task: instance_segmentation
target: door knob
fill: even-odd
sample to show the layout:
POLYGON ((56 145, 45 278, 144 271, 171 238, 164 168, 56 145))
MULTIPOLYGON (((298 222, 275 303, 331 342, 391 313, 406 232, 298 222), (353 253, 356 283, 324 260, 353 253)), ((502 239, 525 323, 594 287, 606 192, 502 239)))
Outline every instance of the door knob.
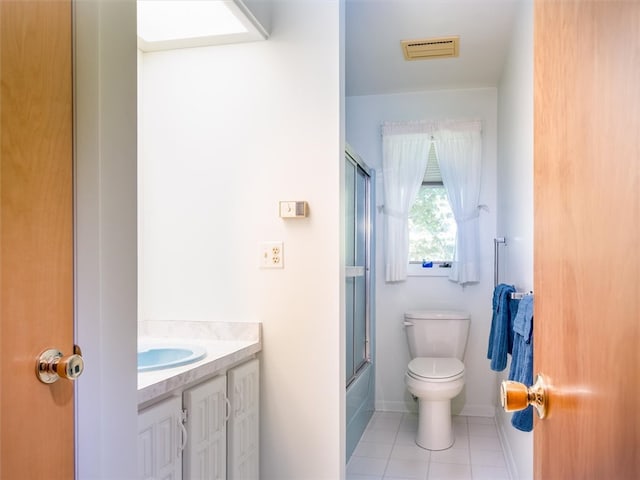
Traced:
POLYGON ((534 406, 540 419, 544 419, 547 415, 548 411, 548 385, 543 375, 539 374, 536 377, 536 382, 530 387, 518 382, 510 381, 503 381, 501 385, 501 402, 502 406, 506 412, 511 412, 525 409, 530 405, 534 406))
POLYGON ((84 369, 84 363, 80 348, 74 344, 74 354, 65 357, 60 350, 54 349, 49 349, 42 352, 39 356, 36 363, 36 375, 41 382, 48 384, 56 382, 60 378, 66 378, 73 381, 81 375, 84 369))

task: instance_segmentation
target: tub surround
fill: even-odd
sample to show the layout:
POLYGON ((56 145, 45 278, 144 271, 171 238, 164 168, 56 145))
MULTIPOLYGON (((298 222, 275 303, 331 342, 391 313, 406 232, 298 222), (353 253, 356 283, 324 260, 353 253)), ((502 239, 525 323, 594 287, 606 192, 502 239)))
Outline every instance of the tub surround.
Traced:
POLYGON ((207 356, 198 362, 173 368, 138 373, 138 408, 141 409, 191 385, 213 376, 224 373, 229 369, 252 358, 262 349, 261 330, 261 323, 241 323, 185 321, 142 321, 139 325, 139 341, 146 343, 153 342, 160 345, 177 344, 187 344, 201 345, 207 349, 207 356))

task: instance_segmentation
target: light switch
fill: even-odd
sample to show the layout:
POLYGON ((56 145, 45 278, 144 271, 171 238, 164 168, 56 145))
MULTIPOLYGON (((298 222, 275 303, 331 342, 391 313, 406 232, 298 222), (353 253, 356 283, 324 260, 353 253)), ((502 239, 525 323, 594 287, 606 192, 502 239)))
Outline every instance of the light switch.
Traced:
POLYGON ((307 210, 308 210, 306 201, 280 201, 279 206, 279 216, 282 218, 303 218, 307 216, 307 210))

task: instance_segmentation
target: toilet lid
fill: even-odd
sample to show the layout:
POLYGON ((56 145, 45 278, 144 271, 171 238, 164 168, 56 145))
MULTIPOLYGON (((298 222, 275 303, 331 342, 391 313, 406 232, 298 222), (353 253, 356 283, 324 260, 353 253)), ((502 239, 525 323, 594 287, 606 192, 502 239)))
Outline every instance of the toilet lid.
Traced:
POLYGON ((456 358, 419 357, 410 361, 408 368, 409 372, 415 376, 434 379, 443 379, 457 376, 464 372, 464 364, 456 358))

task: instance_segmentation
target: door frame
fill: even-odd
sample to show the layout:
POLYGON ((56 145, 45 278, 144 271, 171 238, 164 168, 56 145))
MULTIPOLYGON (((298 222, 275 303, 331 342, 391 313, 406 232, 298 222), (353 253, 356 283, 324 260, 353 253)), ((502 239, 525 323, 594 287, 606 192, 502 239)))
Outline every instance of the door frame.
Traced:
POLYGON ((76 386, 76 479, 137 478, 136 434, 137 430, 137 383, 136 360, 137 326, 137 73, 136 0, 103 1, 99 0, 74 0, 74 89, 75 285, 75 339, 83 350, 86 369, 76 386))

